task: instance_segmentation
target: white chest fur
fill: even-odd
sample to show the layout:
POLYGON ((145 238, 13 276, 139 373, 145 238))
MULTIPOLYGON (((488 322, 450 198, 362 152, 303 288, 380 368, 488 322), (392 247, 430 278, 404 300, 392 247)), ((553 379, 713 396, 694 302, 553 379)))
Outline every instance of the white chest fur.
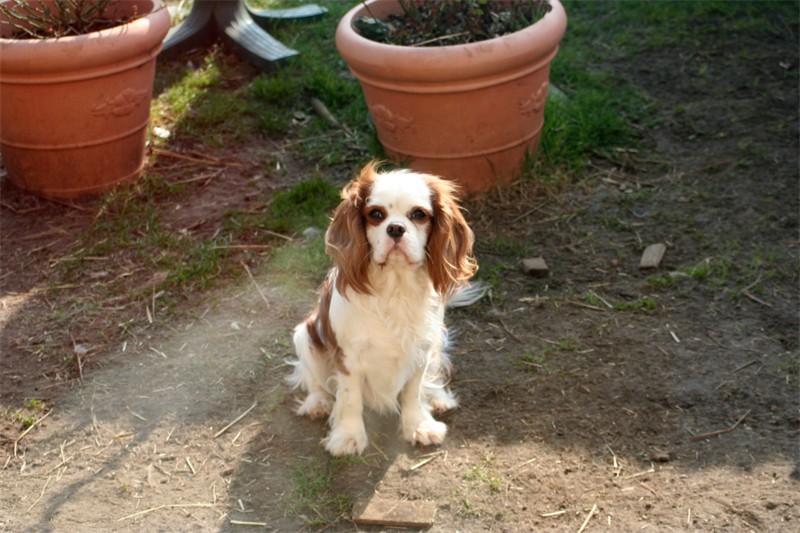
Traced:
POLYGON ((398 394, 415 370, 427 363, 431 350, 439 348, 444 340, 443 314, 445 309, 433 288, 424 269, 396 269, 389 267, 375 267, 371 273, 372 294, 366 295, 347 290, 347 299, 335 291, 331 304, 331 324, 344 354, 344 364, 348 371, 361 380, 364 399, 376 411, 396 410, 398 394))

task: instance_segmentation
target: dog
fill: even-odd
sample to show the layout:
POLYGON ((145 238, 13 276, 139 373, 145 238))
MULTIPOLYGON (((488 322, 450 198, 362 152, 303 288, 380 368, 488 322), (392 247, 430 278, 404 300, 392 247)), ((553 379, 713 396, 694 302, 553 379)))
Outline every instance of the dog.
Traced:
POLYGON ((326 450, 334 456, 360 454, 369 443, 362 415, 365 405, 379 413, 399 412, 402 436, 413 445, 433 445, 442 443, 448 426, 432 416, 457 407, 457 399, 448 386, 451 365, 447 351, 448 335, 444 322, 445 307, 468 305, 479 299, 484 291, 479 285, 468 282, 478 269, 472 251, 474 236, 458 205, 458 188, 453 182, 432 175, 405 170, 380 171, 378 163, 372 161, 341 192, 342 199, 325 234, 326 251, 334 263, 320 289, 316 307, 294 330, 293 340, 297 358, 287 382, 308 393, 295 412, 314 418, 328 417, 330 432, 322 442, 326 450))

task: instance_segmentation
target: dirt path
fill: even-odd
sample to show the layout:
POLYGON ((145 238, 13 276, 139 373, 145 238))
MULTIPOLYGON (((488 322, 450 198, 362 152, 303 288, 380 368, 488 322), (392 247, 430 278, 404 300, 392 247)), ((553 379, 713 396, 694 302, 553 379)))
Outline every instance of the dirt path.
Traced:
MULTIPOLYGON (((800 435, 798 299, 798 52, 795 40, 741 30, 714 37, 704 49, 642 50, 606 64, 659 104, 655 119, 645 132, 646 151, 623 158, 617 167, 599 161, 587 180, 555 198, 534 197, 523 183, 496 197, 469 202, 470 220, 476 232, 483 279, 494 284, 490 298, 449 317, 458 334, 454 354, 457 373, 453 386, 462 406, 445 417, 451 431, 440 449, 413 449, 397 438, 396 419, 369 417, 370 446, 362 458, 332 461, 320 446, 325 424, 293 416, 293 395, 283 383, 291 329, 312 304, 315 279, 290 292, 276 284, 268 269, 254 273, 269 302, 269 309, 250 282, 221 288, 191 304, 181 320, 130 341, 105 357, 84 381, 58 395, 50 413, 16 444, 6 441, 0 461, 0 531, 358 531, 348 519, 353 500, 366 497, 436 502, 435 531, 790 531, 800 524, 800 435), (552 270, 548 278, 527 277, 518 266, 520 257, 543 256, 552 270), (666 243, 665 258, 655 271, 638 269, 645 245, 666 243)), ((12 354, 4 354, 3 379, 22 379, 11 366, 12 354)))

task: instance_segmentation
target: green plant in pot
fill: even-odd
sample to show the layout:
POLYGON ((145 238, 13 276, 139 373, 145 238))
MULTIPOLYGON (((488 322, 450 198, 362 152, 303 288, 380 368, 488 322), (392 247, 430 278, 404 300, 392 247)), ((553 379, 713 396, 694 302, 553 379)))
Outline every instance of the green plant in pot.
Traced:
POLYGON ((142 173, 156 59, 170 25, 170 18, 162 0, 2 0, 0 4, 0 152, 10 180, 19 187, 46 197, 73 198, 110 189, 118 183, 138 177, 142 173))
POLYGON ((550 65, 566 28, 566 14, 559 0, 365 0, 348 12, 339 23, 336 35, 337 48, 361 86, 379 138, 388 156, 417 170, 429 172, 457 181, 469 192, 478 192, 512 180, 517 176, 527 154, 535 150, 544 121, 544 107, 548 91, 550 65), (527 14, 521 12, 527 4, 527 14))

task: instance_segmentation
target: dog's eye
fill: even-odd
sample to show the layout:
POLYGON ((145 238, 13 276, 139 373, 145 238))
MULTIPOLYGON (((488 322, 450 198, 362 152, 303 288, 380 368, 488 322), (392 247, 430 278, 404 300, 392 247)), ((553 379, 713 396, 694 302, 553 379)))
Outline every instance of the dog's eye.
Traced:
POLYGON ((415 222, 423 222, 427 220, 428 216, 423 210, 419 209, 414 209, 410 215, 410 219, 415 222))
POLYGON ((384 216, 384 214, 381 210, 377 209, 372 209, 374 210, 369 211, 368 216, 370 218, 377 221, 383 220, 384 216))

